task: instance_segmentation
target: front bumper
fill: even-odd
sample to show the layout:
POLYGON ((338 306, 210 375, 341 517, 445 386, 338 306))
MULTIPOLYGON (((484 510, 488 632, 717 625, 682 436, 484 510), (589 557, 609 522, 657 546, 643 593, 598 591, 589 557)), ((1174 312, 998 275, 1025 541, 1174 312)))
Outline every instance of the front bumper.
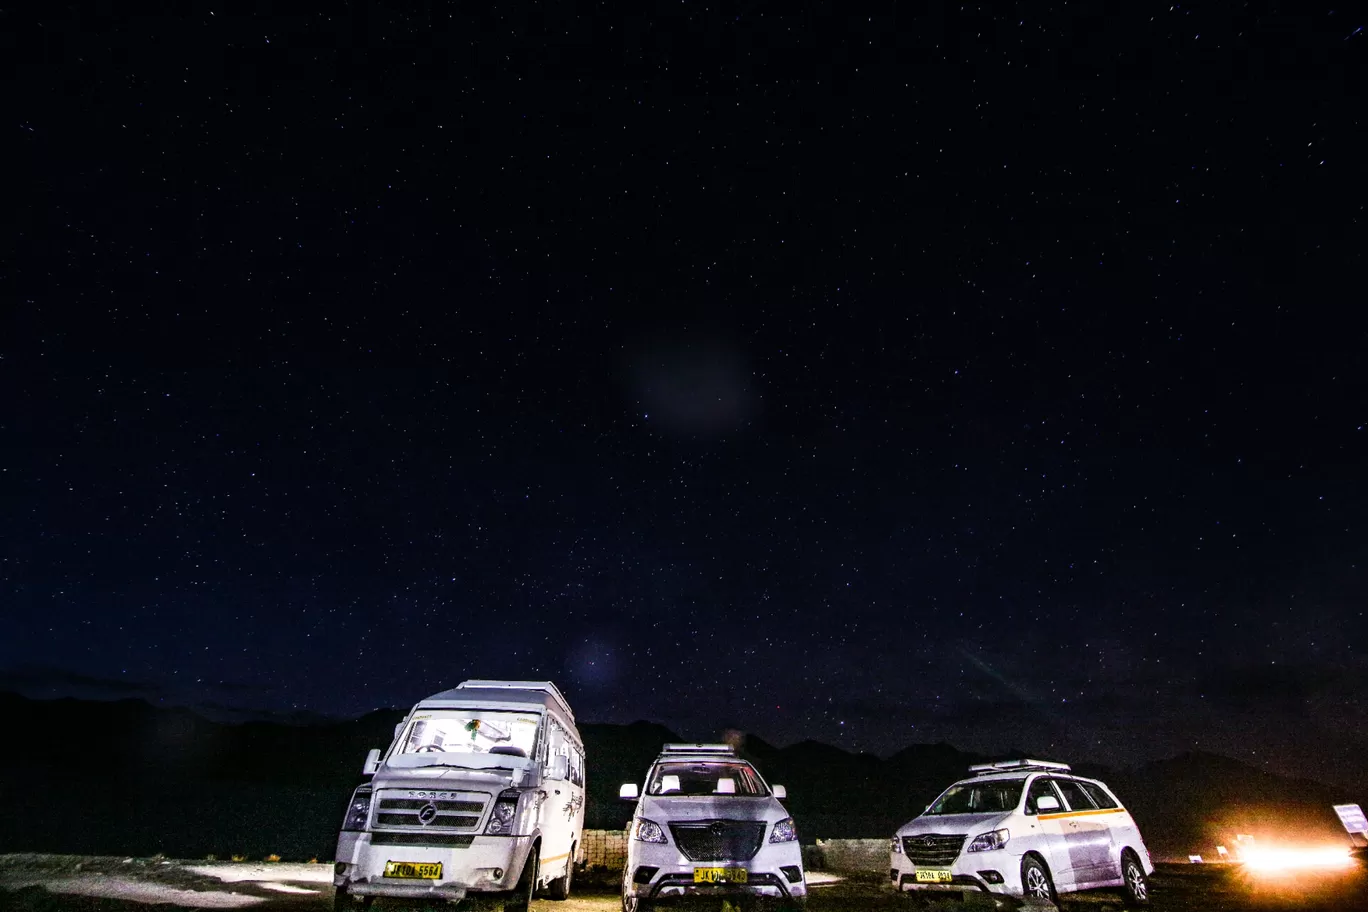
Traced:
POLYGON ((694 861, 684 858, 673 845, 651 846, 636 844, 628 857, 623 889, 625 895, 653 901, 699 897, 751 896, 785 900, 801 900, 807 896, 807 886, 798 842, 765 845, 753 858, 746 861, 694 861), (695 881, 695 868, 741 868, 747 871, 746 882, 699 883, 695 881))
POLYGON ((996 896, 1021 896, 1023 892, 1020 878, 1021 858, 1007 854, 1006 850, 978 853, 961 853, 949 867, 935 870, 949 870, 952 880, 948 883, 923 883, 916 880, 917 866, 900 853, 891 853, 889 874, 892 885, 899 891, 923 893, 933 895, 939 893, 979 893, 996 896))
POLYGON ((348 832, 340 835, 333 884, 351 895, 415 899, 460 900, 473 893, 494 893, 508 891, 516 886, 532 846, 533 837, 473 836, 468 845, 457 847, 446 846, 374 844, 371 838, 385 834, 348 832), (441 877, 435 880, 390 878, 384 876, 386 862, 441 863, 441 877))

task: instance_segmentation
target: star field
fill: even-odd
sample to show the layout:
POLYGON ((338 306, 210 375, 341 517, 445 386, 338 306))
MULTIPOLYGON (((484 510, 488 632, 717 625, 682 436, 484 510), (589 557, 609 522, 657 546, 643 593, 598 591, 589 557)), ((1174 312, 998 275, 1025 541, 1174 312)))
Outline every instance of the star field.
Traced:
POLYGON ((552 677, 589 721, 658 720, 701 738, 731 724, 783 743, 807 737, 880 753, 932 739, 986 752, 1014 747, 1122 764, 1200 746, 1300 774, 1353 782, 1365 744, 1365 322, 1364 21, 1319 5, 1022 3, 795 7, 681 2, 625 11, 599 4, 343 5, 324 13, 287 3, 247 13, 205 2, 121 12, 75 6, 11 15, 21 112, 8 125, 18 153, 0 373, 4 375, 0 684, 41 694, 138 695, 228 713, 263 710, 348 715, 411 701, 467 677, 552 677))

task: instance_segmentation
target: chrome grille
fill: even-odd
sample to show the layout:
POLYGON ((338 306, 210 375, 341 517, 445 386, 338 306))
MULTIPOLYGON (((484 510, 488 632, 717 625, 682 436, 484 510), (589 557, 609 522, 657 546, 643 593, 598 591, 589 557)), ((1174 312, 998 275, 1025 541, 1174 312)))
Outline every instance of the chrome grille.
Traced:
POLYGON ((670 829, 676 844, 683 855, 690 861, 719 861, 748 860, 755 856, 761 847, 766 827, 765 822, 749 821, 729 821, 724 820, 685 824, 671 824, 670 829))
POLYGON ((480 793, 397 789, 380 790, 373 820, 374 829, 403 830, 477 830, 489 797, 480 793))
POLYGON ((948 866, 958 857, 968 834, 945 835, 941 834, 922 834, 913 836, 903 836, 902 841, 904 853, 910 862, 918 866, 932 866, 941 867, 948 866))

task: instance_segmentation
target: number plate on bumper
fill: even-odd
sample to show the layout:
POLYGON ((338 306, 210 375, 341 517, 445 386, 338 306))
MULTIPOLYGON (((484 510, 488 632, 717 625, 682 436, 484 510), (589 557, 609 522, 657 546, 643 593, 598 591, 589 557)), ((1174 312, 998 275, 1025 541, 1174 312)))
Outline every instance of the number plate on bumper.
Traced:
POLYGON ((926 869, 920 869, 915 872, 915 878, 916 882, 925 883, 948 883, 952 882, 952 873, 948 870, 926 869))
POLYGON ((696 867, 694 871, 694 883, 746 883, 748 879, 748 872, 746 868, 708 867, 696 867))
POLYGON ((384 877, 389 878, 414 879, 427 879, 436 880, 441 878, 442 872, 442 863, 424 863, 397 861, 387 861, 384 870, 384 877))

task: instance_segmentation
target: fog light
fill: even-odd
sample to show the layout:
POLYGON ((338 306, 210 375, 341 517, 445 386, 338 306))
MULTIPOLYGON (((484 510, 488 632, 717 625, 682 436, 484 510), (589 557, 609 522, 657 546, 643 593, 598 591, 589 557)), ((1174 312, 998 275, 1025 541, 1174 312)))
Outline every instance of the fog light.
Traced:
POLYGON ((988 884, 998 885, 1003 883, 1003 876, 998 872, 994 870, 978 871, 979 876, 988 884))
POLYGON ((641 866, 636 869, 633 878, 634 883, 641 884, 645 884, 649 883, 659 870, 659 867, 641 866))
POLYGON ((790 883, 796 883, 802 880, 802 870, 797 866, 783 866, 779 869, 790 883))
POLYGON ((492 871, 491 877, 495 880, 502 880, 505 873, 504 869, 496 867, 492 871))
POLYGON ((334 866, 334 874, 339 876, 345 874, 348 866, 347 863, 340 862, 336 862, 334 866))

